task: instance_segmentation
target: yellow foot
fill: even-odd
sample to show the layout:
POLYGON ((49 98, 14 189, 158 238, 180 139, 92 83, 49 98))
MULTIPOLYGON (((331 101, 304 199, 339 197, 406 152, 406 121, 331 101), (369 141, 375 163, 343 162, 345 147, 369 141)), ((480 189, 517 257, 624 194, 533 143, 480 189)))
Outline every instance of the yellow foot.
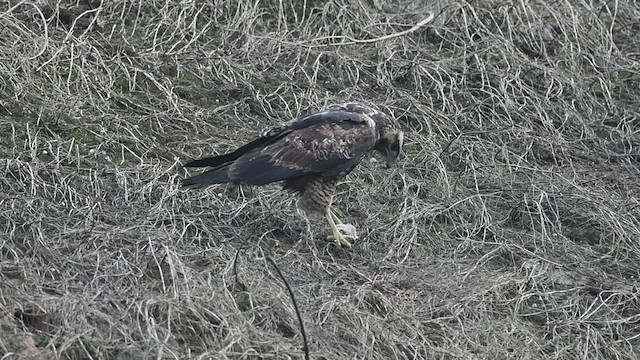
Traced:
POLYGON ((355 242, 356 238, 353 237, 348 235, 339 234, 337 237, 335 235, 331 235, 327 236, 327 239, 333 241, 340 246, 344 248, 351 248, 352 244, 355 242))

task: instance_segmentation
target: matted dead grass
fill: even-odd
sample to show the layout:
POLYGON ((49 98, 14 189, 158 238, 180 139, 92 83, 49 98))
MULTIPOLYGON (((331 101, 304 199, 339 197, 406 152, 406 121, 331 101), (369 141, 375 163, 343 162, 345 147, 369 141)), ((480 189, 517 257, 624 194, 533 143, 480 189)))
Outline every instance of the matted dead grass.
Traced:
POLYGON ((640 47, 640 7, 634 2, 397 1, 387 4, 377 1, 113 1, 4 2, 0 7, 0 227, 0 352, 3 358, 124 359, 157 358, 302 359, 302 340, 290 298, 265 257, 273 257, 293 288, 306 327, 312 359, 574 359, 634 359, 640 357, 640 47), (366 161, 340 186, 336 205, 340 216, 357 226, 362 239, 348 252, 324 242, 326 224, 306 221, 296 211, 294 200, 274 186, 260 188, 221 186, 186 193, 178 189, 184 160, 230 150, 273 125, 330 103, 361 99, 397 117, 408 129, 405 157, 396 169, 385 171, 375 159, 366 161))

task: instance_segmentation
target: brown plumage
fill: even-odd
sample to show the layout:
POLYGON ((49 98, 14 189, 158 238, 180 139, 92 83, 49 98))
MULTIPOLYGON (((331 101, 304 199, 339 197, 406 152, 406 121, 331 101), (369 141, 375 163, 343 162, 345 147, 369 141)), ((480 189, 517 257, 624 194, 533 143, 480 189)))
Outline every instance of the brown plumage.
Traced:
POLYGON ((317 213, 325 216, 332 229, 332 238, 342 246, 350 247, 356 234, 344 234, 339 230, 346 229, 351 225, 342 223, 331 211, 331 203, 338 181, 351 171, 364 157, 367 153, 374 149, 386 154, 388 167, 395 163, 401 151, 403 136, 399 123, 394 119, 376 110, 358 103, 347 103, 339 105, 332 105, 323 111, 300 117, 267 131, 263 136, 227 154, 195 160, 184 165, 186 167, 211 167, 209 171, 183 180, 183 186, 193 188, 222 183, 230 183, 260 185, 282 181, 284 188, 300 195, 298 206, 307 213, 317 213))

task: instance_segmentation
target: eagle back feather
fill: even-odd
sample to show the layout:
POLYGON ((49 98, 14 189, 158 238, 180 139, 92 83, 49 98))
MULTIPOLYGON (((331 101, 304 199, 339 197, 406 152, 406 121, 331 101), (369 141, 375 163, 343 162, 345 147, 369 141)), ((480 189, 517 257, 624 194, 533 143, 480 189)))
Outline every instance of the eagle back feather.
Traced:
POLYGON ((307 175, 320 175, 326 177, 332 177, 346 174, 359 163, 367 152, 372 149, 376 142, 376 134, 375 129, 365 125, 348 121, 328 123, 321 123, 289 132, 278 140, 264 147, 255 149, 242 156, 230 166, 229 171, 230 177, 250 184, 259 185, 307 175))

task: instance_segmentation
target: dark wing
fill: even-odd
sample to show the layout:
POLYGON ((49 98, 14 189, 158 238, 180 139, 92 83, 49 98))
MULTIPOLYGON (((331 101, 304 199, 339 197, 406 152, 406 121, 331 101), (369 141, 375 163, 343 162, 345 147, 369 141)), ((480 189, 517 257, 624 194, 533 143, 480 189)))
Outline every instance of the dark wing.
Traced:
POLYGON ((306 128, 315 125, 330 123, 337 123, 345 121, 349 121, 357 123, 366 123, 370 121, 368 117, 364 114, 351 111, 347 111, 340 109, 328 110, 300 117, 285 123, 268 131, 264 135, 264 137, 281 134, 281 133, 306 128))
POLYGON ((217 156, 203 158, 191 161, 183 165, 183 167, 216 167, 227 164, 237 159, 241 156, 252 150, 268 144, 276 140, 278 138, 274 136, 265 136, 252 141, 233 152, 217 156))
POLYGON ((366 115, 343 111, 325 111, 296 119, 271 130, 263 136, 229 154, 194 161, 184 166, 213 166, 214 168, 202 174, 184 180, 182 185, 191 186, 230 182, 260 185, 308 175, 335 176, 345 174, 360 162, 366 153, 374 147, 377 139, 377 134, 370 118, 366 115))
POLYGON ((372 149, 376 141, 375 129, 365 124, 344 121, 335 123, 324 123, 293 131, 272 144, 261 149, 257 149, 241 157, 230 166, 229 171, 230 177, 240 182, 257 185, 265 184, 308 175, 319 175, 329 177, 346 174, 357 165, 368 151, 372 149))
POLYGON ((268 131, 261 137, 239 148, 234 152, 218 156, 208 157, 192 161, 182 166, 187 167, 217 167, 231 162, 250 151, 267 145, 276 141, 283 136, 286 135, 292 131, 320 124, 346 121, 350 121, 358 123, 365 123, 367 120, 362 115, 354 112, 340 111, 325 111, 301 117, 285 123, 268 131))

